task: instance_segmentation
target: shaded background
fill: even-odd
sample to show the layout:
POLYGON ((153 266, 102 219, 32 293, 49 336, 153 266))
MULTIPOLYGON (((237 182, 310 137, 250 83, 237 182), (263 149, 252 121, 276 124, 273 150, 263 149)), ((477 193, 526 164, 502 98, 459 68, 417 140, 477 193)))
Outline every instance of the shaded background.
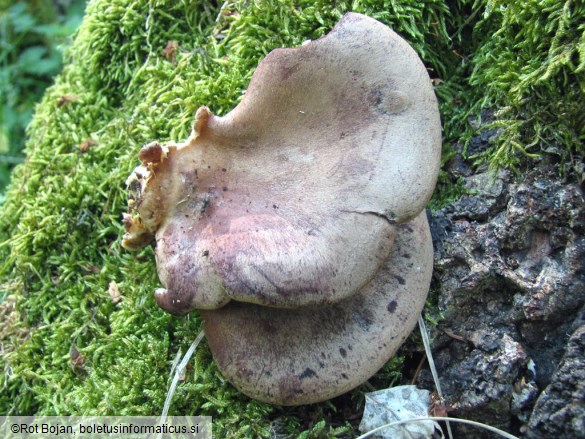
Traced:
POLYGON ((63 0, 45 1, 41 0, 19 1, 1 0, 0 5, 0 185, 0 204, 3 200, 5 189, 14 166, 24 160, 25 130, 32 117, 35 105, 41 98, 45 90, 53 81, 53 77, 61 71, 63 51, 71 43, 71 36, 81 23, 86 2, 85 0, 63 0))

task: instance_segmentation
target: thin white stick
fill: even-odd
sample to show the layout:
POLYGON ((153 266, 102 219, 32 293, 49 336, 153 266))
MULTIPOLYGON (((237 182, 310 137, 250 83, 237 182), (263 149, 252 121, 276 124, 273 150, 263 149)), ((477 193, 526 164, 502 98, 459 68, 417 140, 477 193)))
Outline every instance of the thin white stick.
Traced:
POLYGON ((224 2, 221 7, 217 17, 215 21, 217 23, 218 23, 221 17, 221 15, 224 9, 228 4, 228 1, 224 1, 224 2))
MULTIPOLYGON (((418 320, 419 327, 423 341, 423 343, 435 385, 437 392, 442 402, 445 399, 442 392, 438 375, 432 354, 430 346, 430 342, 428 334, 424 320, 421 313, 418 320)), ((449 438, 453 439, 453 437, 449 422, 446 422, 447 431, 449 438)))
POLYGON ((441 421, 461 423, 485 429, 494 433, 498 434, 507 439, 519 439, 519 438, 504 431, 494 427, 477 422, 463 419, 444 417, 421 417, 398 421, 386 424, 369 431, 366 433, 356 438, 357 439, 364 439, 369 437, 373 434, 378 432, 386 428, 410 423, 410 422, 433 421, 441 421))
POLYGON ((169 375, 169 378, 172 378, 174 373, 175 369, 179 363, 181 359, 182 353, 181 349, 179 349, 173 361, 169 375))
MULTIPOLYGON (((201 341, 205 335, 202 329, 186 353, 181 362, 176 369, 171 385, 168 392, 159 424, 162 426, 166 420, 171 401, 176 389, 178 382, 183 371, 198 345, 201 341)), ((159 433, 156 439, 161 439, 163 433, 159 433)))

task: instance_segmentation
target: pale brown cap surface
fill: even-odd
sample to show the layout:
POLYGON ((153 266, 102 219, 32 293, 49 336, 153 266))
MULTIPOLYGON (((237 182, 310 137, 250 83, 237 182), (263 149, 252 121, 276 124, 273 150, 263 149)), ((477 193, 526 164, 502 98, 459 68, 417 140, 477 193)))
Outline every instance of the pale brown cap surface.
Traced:
POLYGON ((128 232, 123 245, 131 248, 143 245, 155 233, 158 275, 165 288, 157 290, 156 299, 164 309, 180 315, 194 308, 215 309, 233 300, 283 308, 323 305, 343 300, 361 290, 374 276, 392 248, 396 225, 416 217, 423 209, 433 192, 439 167, 441 138, 438 107, 426 69, 412 48, 388 27, 369 17, 352 13, 346 15, 327 36, 295 49, 275 49, 260 63, 240 104, 224 117, 213 116, 205 106, 198 110, 193 134, 184 144, 149 145, 142 154, 143 166, 136 168, 141 177, 128 180, 137 193, 132 208, 137 216, 125 218, 128 232))
POLYGON ((201 311, 207 340, 216 362, 223 375, 242 392, 255 399, 279 405, 294 405, 314 403, 332 398, 353 389, 368 379, 393 355, 415 326, 428 294, 432 271, 433 253, 431 238, 425 211, 414 220, 399 226, 393 251, 371 283, 356 295, 339 303, 314 309, 307 308, 294 310, 275 309, 244 303, 232 302, 219 310, 201 311))

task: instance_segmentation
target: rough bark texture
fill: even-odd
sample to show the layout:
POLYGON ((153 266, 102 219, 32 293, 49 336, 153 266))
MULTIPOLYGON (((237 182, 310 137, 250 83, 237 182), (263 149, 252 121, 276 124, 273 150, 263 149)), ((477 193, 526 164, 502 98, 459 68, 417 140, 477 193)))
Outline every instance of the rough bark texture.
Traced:
MULTIPOLYGON (((540 396, 531 415, 528 427, 527 437, 536 439, 544 436, 549 437, 564 437, 571 438, 584 437, 585 433, 585 363, 584 359, 585 345, 585 324, 581 325, 569 339, 564 356, 550 383, 540 396)), ((581 323, 584 322, 581 314, 581 323)))
MULTIPOLYGON (((461 175, 468 193, 454 203, 434 213, 431 223, 435 252, 434 287, 439 295, 439 308, 445 316, 435 331, 434 355, 451 415, 483 422, 528 438, 585 438, 585 357, 584 353, 585 335, 584 316, 585 293, 585 211, 582 187, 571 176, 561 177, 557 165, 543 162, 519 178, 507 173, 501 173, 495 177, 483 171, 474 172, 460 157, 450 163, 450 172, 461 175)), ((496 437, 463 427, 456 427, 461 437, 496 437)), ((472 147, 481 149, 487 138, 472 143, 472 147)), ((421 376, 423 384, 430 379, 428 373, 421 376)))

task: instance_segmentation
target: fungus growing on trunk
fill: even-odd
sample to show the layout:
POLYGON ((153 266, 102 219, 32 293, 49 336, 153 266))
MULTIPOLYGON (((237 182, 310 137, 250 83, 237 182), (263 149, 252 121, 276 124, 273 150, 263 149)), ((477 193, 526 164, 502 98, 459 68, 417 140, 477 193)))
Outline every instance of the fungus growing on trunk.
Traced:
MULTIPOLYGON (((393 247, 397 226, 404 241, 404 224, 420 216, 434 189, 440 161, 440 120, 436 101, 426 69, 414 51, 399 36, 375 19, 349 12, 326 37, 297 48, 273 50, 257 67, 242 102, 224 117, 214 116, 207 107, 198 108, 191 136, 183 143, 149 144, 140 151, 141 164, 128 179, 130 212, 124 216, 124 248, 136 249, 156 240, 157 269, 163 287, 154 293, 159 306, 174 314, 184 314, 195 308, 209 311, 206 332, 216 359, 229 354, 219 352, 229 343, 217 334, 229 337, 256 330, 270 331, 272 315, 302 322, 304 342, 320 337, 319 324, 309 325, 312 313, 316 319, 331 318, 345 310, 345 322, 331 324, 359 330, 359 322, 350 323, 354 311, 344 307, 357 307, 372 316, 372 328, 383 333, 396 323, 392 312, 380 313, 372 308, 395 293, 384 290, 395 286, 388 276, 398 268, 408 272, 405 262, 393 247), (249 327, 236 329, 239 313, 243 313, 249 327), (317 331, 311 337, 307 324, 317 331)), ((379 353, 373 367, 341 357, 338 369, 364 367, 358 374, 327 391, 315 383, 302 390, 311 397, 278 395, 270 381, 256 384, 263 390, 251 391, 244 378, 219 361, 220 367, 243 391, 266 401, 289 404, 317 401, 347 390, 372 374, 398 347, 414 323, 426 296, 431 261, 425 258, 409 261, 421 271, 426 288, 401 286, 396 290, 406 298, 395 298, 404 325, 379 353), (408 307, 413 316, 405 318, 408 307)), ((306 383, 313 383, 321 372, 308 366, 306 383)), ((378 349, 377 343, 356 336, 356 342, 378 349)), ((429 244, 422 231, 416 242, 423 247, 429 244)), ((251 359, 261 365, 279 360, 272 360, 251 359)), ((253 352, 260 356, 263 340, 253 352)), ((287 341, 297 347, 301 339, 287 341)), ((279 369, 271 363, 273 374, 279 369)), ((413 222, 421 227, 421 218, 413 222)), ((286 356, 287 349, 277 351, 286 356)))
POLYGON ((207 341, 222 374, 242 392, 255 399, 281 405, 309 404, 332 398, 350 390, 367 380, 393 355, 415 326, 427 295, 432 273, 433 248, 426 215, 423 211, 415 220, 399 226, 393 252, 371 282, 356 295, 335 304, 317 308, 305 307, 293 310, 285 309, 270 309, 252 304, 232 302, 218 310, 201 311, 207 341))

